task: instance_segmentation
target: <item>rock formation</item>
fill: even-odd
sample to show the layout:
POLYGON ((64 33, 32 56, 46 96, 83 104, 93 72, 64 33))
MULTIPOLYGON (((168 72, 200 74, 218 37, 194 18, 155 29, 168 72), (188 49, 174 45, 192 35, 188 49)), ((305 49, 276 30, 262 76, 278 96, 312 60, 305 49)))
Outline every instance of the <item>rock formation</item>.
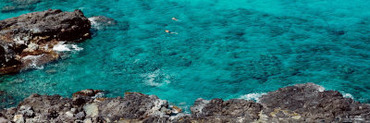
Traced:
POLYGON ((198 99, 191 108, 191 114, 181 113, 181 109, 175 106, 169 105, 167 101, 160 99, 153 95, 148 95, 132 92, 127 92, 124 97, 110 98, 106 98, 102 96, 103 91, 88 89, 73 94, 72 99, 63 97, 56 95, 51 96, 34 94, 24 100, 16 107, 5 109, 0 112, 0 122, 91 122, 153 122, 198 122, 202 123, 211 122, 273 122, 365 122, 370 121, 370 105, 357 102, 349 98, 344 98, 338 91, 325 91, 323 87, 310 83, 286 87, 262 96, 260 102, 256 102, 239 99, 233 99, 225 101, 221 99, 206 100, 202 99, 198 99))
POLYGON ((53 50, 53 47, 64 42, 75 42, 82 41, 90 37, 90 31, 91 25, 89 21, 80 10, 76 10, 73 12, 63 12, 60 10, 48 10, 41 12, 37 12, 21 15, 21 16, 0 21, 0 74, 4 74, 15 73, 25 69, 30 68, 44 64, 59 58, 59 54, 53 50))

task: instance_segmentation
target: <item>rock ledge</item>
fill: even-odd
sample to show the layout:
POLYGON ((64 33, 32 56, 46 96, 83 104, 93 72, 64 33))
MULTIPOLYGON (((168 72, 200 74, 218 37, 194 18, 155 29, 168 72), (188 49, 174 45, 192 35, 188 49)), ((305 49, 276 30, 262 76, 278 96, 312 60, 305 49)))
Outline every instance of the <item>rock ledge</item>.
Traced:
POLYGON ((46 10, 48 11, 30 13, 22 15, 21 16, 3 20, 0 21, 0 74, 5 74, 16 73, 23 70, 36 67, 54 60, 58 59, 60 54, 55 50, 54 46, 63 44, 64 43, 81 41, 90 37, 90 31, 91 25, 89 21, 79 9, 72 12, 63 12, 60 10, 46 10))
POLYGON ((191 114, 182 113, 182 109, 169 105, 167 101, 159 99, 157 96, 144 94, 133 92, 127 92, 124 97, 108 98, 103 97, 103 91, 89 89, 74 93, 72 98, 64 98, 58 95, 51 96, 34 94, 24 100, 16 107, 5 109, 0 112, 0 122, 82 122, 86 123, 97 122, 101 123, 108 122, 199 122, 203 123, 208 122, 366 122, 370 121, 370 108, 369 104, 362 104, 349 98, 344 98, 338 91, 325 91, 323 87, 310 83, 305 84, 300 84, 286 87, 262 96, 259 102, 237 99, 226 100, 218 99, 207 100, 201 99, 197 99, 191 109, 191 114))

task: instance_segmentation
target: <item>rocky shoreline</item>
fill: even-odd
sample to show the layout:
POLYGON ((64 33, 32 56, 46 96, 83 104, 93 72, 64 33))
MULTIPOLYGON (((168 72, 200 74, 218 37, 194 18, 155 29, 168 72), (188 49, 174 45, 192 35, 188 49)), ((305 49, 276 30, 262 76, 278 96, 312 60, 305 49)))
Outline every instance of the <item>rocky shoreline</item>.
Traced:
POLYGON ((82 122, 86 123, 97 122, 194 122, 366 122, 370 121, 370 105, 357 102, 349 98, 345 98, 342 94, 336 91, 326 90, 321 86, 310 83, 299 84, 282 88, 276 91, 267 93, 261 97, 259 102, 250 101, 241 99, 231 99, 229 100, 215 99, 210 100, 198 99, 191 108, 191 114, 183 113, 181 108, 169 104, 166 100, 162 100, 154 95, 149 95, 133 92, 126 92, 124 97, 108 98, 104 97, 103 91, 89 89, 80 91, 73 94, 72 98, 65 98, 58 95, 42 95, 34 94, 25 99, 17 106, 0 111, 0 122, 14 122, 18 123, 29 122, 82 122))
MULTIPOLYGON (((124 97, 108 98, 104 97, 104 91, 88 89, 74 93, 71 98, 65 98, 58 95, 42 95, 34 94, 25 99, 16 107, 0 110, 0 123, 7 122, 23 123, 44 122, 82 122, 86 123, 95 122, 370 122, 370 105, 357 102, 350 98, 346 98, 340 93, 336 91, 326 91, 323 87, 310 83, 286 87, 262 96, 259 102, 250 101, 241 99, 233 99, 227 100, 217 99, 207 100, 198 98, 190 109, 191 113, 182 113, 183 109, 169 104, 166 100, 162 100, 154 95, 149 95, 133 92, 126 92, 124 97)), ((91 36, 90 28, 102 29, 105 26, 113 25, 117 23, 112 19, 101 16, 86 18, 83 13, 79 10, 72 12, 63 12, 60 10, 49 10, 41 12, 37 12, 21 15, 21 16, 0 21, 0 74, 8 74, 15 73, 48 63, 58 59, 62 53, 55 48, 65 43, 71 43, 83 41, 91 36)))
POLYGON ((90 37, 91 23, 79 9, 72 12, 63 12, 60 10, 48 10, 41 12, 36 12, 22 15, 18 17, 2 20, 0 22, 0 74, 8 74, 15 73, 42 65, 58 59, 60 54, 55 47, 66 43, 82 41, 90 37))

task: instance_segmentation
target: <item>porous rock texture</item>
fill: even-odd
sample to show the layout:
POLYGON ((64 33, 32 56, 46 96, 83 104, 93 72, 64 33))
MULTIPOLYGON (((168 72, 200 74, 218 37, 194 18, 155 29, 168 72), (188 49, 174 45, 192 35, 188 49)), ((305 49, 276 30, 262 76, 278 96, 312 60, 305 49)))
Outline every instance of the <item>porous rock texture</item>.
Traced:
POLYGON ((0 22, 0 74, 16 73, 23 70, 44 64, 59 58, 59 53, 53 50, 53 47, 57 44, 82 41, 90 37, 90 31, 91 25, 89 21, 79 9, 72 12, 63 12, 60 10, 48 10, 41 12, 36 12, 22 15, 18 17, 2 20, 0 22))
POLYGON ((260 102, 249 101, 240 99, 233 99, 225 101, 221 99, 206 100, 202 99, 197 99, 191 109, 191 114, 181 113, 182 109, 172 105, 169 105, 167 101, 162 100, 155 96, 132 92, 127 92, 124 97, 108 98, 103 97, 103 91, 88 89, 73 94, 72 98, 66 98, 56 95, 51 96, 34 94, 24 100, 16 107, 5 109, 0 112, 0 122, 16 122, 20 123, 25 122, 82 122, 86 123, 95 122, 99 123, 114 122, 122 122, 126 123, 133 122, 160 122, 207 123, 238 122, 242 123, 249 122, 369 122, 370 118, 370 108, 369 104, 363 104, 356 102, 349 98, 344 98, 338 91, 326 91, 320 86, 310 83, 286 87, 262 96, 260 102))

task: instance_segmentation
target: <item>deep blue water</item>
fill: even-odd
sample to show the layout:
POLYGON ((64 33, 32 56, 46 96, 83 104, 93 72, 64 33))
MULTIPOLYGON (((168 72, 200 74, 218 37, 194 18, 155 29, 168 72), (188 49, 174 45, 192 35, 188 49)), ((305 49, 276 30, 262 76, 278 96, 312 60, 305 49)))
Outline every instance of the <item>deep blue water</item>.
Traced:
MULTIPOLYGON (((174 104, 184 107, 190 106, 198 98, 221 98, 225 99, 236 98, 252 93, 263 93, 275 90, 281 87, 298 83, 313 82, 323 86, 327 89, 332 89, 351 94, 355 100, 370 103, 370 0, 227 0, 77 0, 42 0, 42 2, 35 4, 24 10, 0 13, 0 19, 15 17, 21 14, 49 9, 61 9, 65 11, 72 11, 80 8, 88 17, 102 15, 115 19, 118 24, 95 31, 93 38, 78 44, 84 50, 68 52, 59 61, 42 66, 35 70, 25 71, 16 75, 1 76, 0 90, 4 91, 16 99, 9 99, 0 105, 4 106, 19 101, 33 93, 48 94, 58 94, 68 97, 74 92, 88 88, 105 90, 109 92, 106 96, 123 96, 124 91, 132 91, 153 94, 174 104), (164 31, 169 30, 179 34, 169 34, 164 31), (172 21, 171 17, 176 17, 180 21, 172 21)), ((7 0, 1 0, 0 7, 14 4, 7 0)))

